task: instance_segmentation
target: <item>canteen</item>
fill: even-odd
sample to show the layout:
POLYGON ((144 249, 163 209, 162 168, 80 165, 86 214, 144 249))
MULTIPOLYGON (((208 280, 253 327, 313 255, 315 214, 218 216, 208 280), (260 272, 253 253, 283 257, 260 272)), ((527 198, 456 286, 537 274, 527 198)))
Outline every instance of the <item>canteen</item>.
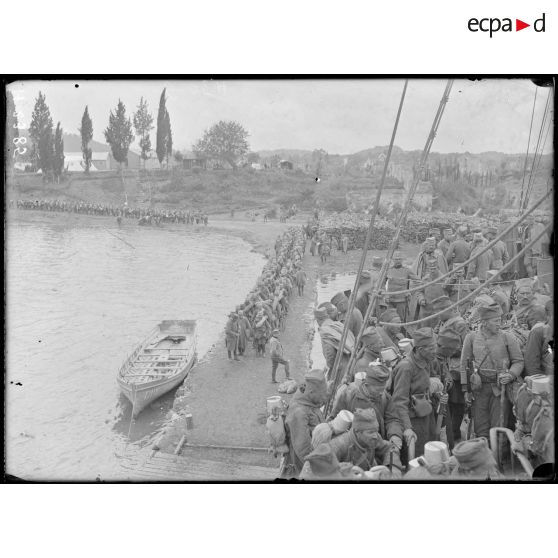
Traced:
POLYGON ((447 446, 444 442, 438 441, 432 441, 426 443, 424 447, 424 457, 428 464, 432 465, 439 464, 449 461, 449 452, 447 446))
POLYGON ((346 432, 350 427, 352 423, 354 416, 351 412, 346 410, 342 410, 330 423, 336 435, 346 432))
POLYGON ((267 410, 268 415, 276 414, 280 413, 283 409, 283 404, 281 396, 272 396, 267 398, 266 404, 267 410), (278 410, 274 412, 274 409, 278 410))
POLYGON ((401 339, 398 343, 398 346, 403 355, 408 355, 411 351, 413 347, 413 341, 412 339, 404 338, 405 339, 401 339))
POLYGON ((359 372, 355 374, 355 384, 357 387, 361 385, 366 378, 366 373, 364 372, 359 372))

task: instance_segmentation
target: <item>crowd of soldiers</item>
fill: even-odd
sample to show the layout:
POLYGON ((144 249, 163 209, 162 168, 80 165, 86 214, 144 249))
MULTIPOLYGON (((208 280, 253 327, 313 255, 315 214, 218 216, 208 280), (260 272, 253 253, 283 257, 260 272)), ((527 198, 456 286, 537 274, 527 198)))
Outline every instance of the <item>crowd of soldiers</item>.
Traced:
MULTIPOLYGON (((327 368, 309 371, 284 416, 286 444, 283 476, 310 479, 419 479, 501 479, 515 455, 524 457, 532 467, 554 462, 553 339, 552 277, 544 281, 537 275, 537 265, 541 258, 550 258, 548 236, 525 256, 525 277, 500 272, 510 258, 505 242, 499 242, 486 252, 481 251, 499 232, 492 227, 485 231, 475 230, 469 239, 465 229, 439 231, 431 230, 412 267, 405 266, 402 253, 396 251, 383 282, 379 282, 383 259, 375 256, 371 269, 362 272, 353 310, 348 316, 350 292, 341 292, 314 310, 327 368), (506 447, 498 441, 498 456, 507 462, 497 462, 491 436, 498 428, 508 432, 513 443, 506 447), (472 257, 472 263, 439 282, 434 280, 472 257), (455 304, 478 287, 478 294, 461 305, 455 304), (376 300, 366 324, 363 320, 374 295, 376 300), (346 322, 348 328, 345 344, 341 348, 342 334, 346 322), (331 374, 337 357, 339 361, 337 376, 331 374), (485 287, 481 285, 489 279, 498 279, 485 287), (359 347, 354 347, 360 331, 359 347)), ((526 234, 535 239, 535 220, 526 234)), ((305 230, 315 238, 317 231, 305 230)))
POLYGON ((267 343, 275 339, 270 344, 272 364, 272 379, 274 383, 277 364, 283 361, 287 377, 289 377, 288 363, 282 354, 278 337, 284 326, 289 307, 289 300, 296 286, 299 296, 303 293, 306 275, 302 267, 302 261, 305 251, 305 239, 300 227, 291 227, 279 237, 275 244, 275 255, 268 259, 254 289, 248 295, 244 303, 238 306, 229 316, 225 331, 225 339, 229 360, 241 360, 237 357, 245 354, 249 341, 252 341, 256 356, 265 356, 267 343))
MULTIPOLYGON (((38 199, 34 200, 16 200, 15 205, 18 209, 47 211, 52 212, 63 212, 99 216, 111 216, 121 220, 122 218, 137 219, 140 225, 168 223, 195 224, 208 224, 208 215, 198 210, 180 210, 132 208, 126 204, 119 206, 108 204, 101 204, 87 203, 82 201, 72 202, 64 200, 38 199)), ((13 199, 10 203, 10 207, 14 207, 13 199)))

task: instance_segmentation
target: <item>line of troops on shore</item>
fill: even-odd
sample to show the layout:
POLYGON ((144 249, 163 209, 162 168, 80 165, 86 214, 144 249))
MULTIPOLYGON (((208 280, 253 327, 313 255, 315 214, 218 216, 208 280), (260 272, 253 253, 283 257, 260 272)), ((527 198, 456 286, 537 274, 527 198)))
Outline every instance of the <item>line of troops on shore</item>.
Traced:
POLYGON ((299 227, 290 227, 275 242, 275 256, 269 257, 255 287, 248 295, 244 303, 236 307, 235 311, 230 313, 225 330, 225 339, 229 360, 239 360, 238 355, 244 355, 249 341, 251 340, 257 356, 265 356, 266 345, 269 341, 272 361, 272 381, 275 382, 275 374, 278 362, 285 364, 287 379, 289 375, 289 368, 278 339, 279 332, 283 329, 289 308, 289 300, 296 286, 299 295, 303 294, 307 277, 302 267, 302 262, 305 252, 305 241, 302 231, 299 227))
POLYGON ((553 331, 552 278, 544 282, 536 276, 538 260, 550 257, 548 238, 524 260, 528 277, 487 285, 475 299, 451 310, 451 306, 490 277, 496 276, 509 258, 504 242, 472 262, 465 271, 417 292, 415 296, 389 294, 431 281, 446 273, 449 265, 465 262, 496 236, 498 230, 475 231, 470 245, 462 228, 453 241, 449 229, 438 243, 432 230, 412 268, 403 265, 402 253, 396 252, 383 285, 376 284, 384 260, 374 257, 372 270, 362 272, 352 316, 347 316, 350 292, 341 292, 314 309, 327 369, 308 372, 303 390, 296 393, 286 413, 285 424, 288 443, 284 476, 311 479, 397 479, 407 470, 405 478, 463 478, 472 479, 501 478, 503 468, 496 463, 488 441, 492 427, 507 427, 514 431, 513 452, 525 455, 533 466, 554 462, 553 331), (331 396, 331 370, 340 347, 342 330, 347 320, 349 329, 340 363, 343 378, 335 393, 330 413, 325 417, 321 408, 331 396), (348 365, 373 289, 379 290, 376 305, 357 348, 357 363, 349 372, 348 365), (433 457, 431 445, 442 437, 452 454, 441 460, 433 457), (415 318, 422 320, 416 327, 403 325, 415 318), (412 447, 422 466, 412 459, 412 447))
MULTIPOLYGON (((138 219, 140 225, 167 223, 198 224, 208 224, 208 215, 198 210, 194 211, 132 208, 126 204, 121 206, 81 202, 71 202, 63 200, 37 199, 35 200, 16 200, 15 205, 18 209, 48 211, 53 212, 64 212, 100 216, 113 216, 120 220, 123 218, 138 219)), ((10 199, 10 207, 14 208, 14 202, 10 199)))

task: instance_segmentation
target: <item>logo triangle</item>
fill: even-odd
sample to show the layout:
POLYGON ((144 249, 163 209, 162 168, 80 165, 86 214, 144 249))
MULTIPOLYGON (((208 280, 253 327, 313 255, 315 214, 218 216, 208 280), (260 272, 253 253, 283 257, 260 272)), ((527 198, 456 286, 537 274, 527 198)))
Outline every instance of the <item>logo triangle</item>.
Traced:
POLYGON ((516 19, 516 31, 519 31, 524 29, 531 26, 530 25, 530 24, 523 22, 522 20, 516 19))

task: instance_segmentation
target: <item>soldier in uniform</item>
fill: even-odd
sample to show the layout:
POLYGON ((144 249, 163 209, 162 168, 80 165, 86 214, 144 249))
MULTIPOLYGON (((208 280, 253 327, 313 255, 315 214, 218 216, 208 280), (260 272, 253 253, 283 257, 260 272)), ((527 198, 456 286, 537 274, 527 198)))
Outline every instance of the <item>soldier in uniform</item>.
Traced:
POLYGON ((451 228, 447 228, 443 230, 444 236, 442 240, 438 243, 437 247, 443 254, 447 259, 447 254, 449 247, 451 243, 451 239, 453 234, 453 230, 451 228))
MULTIPOLYGON (((331 303, 337 308, 338 312, 337 320, 342 323, 346 323, 349 300, 343 292, 339 292, 331 299, 331 303)), ((363 317, 360 310, 355 305, 351 316, 348 321, 348 326, 350 330, 356 338, 362 326, 363 321, 363 317)))
POLYGON ((393 443, 399 450, 402 446, 403 434, 402 424, 396 407, 390 394, 385 390, 390 374, 389 370, 383 365, 374 365, 367 367, 365 380, 359 385, 352 383, 340 390, 335 402, 328 420, 334 419, 341 410, 345 410, 355 413, 357 409, 374 409, 379 425, 379 434, 385 439, 393 443))
POLYGON ((512 321, 525 330, 529 329, 528 324, 528 314, 536 303, 535 293, 533 291, 533 281, 529 278, 525 278, 517 281, 516 284, 516 288, 517 304, 513 310, 512 315, 512 321))
POLYGON ((544 375, 527 376, 525 383, 520 387, 514 409, 514 413, 517 420, 514 434, 515 440, 512 451, 526 454, 534 468, 542 463, 555 463, 554 444, 554 404, 552 379, 544 375))
POLYGON ((441 251, 436 248, 436 241, 435 237, 428 237, 423 244, 423 250, 419 255, 413 266, 413 270, 417 276, 421 279, 429 272, 429 260, 436 259, 438 268, 441 274, 447 273, 448 269, 447 263, 445 258, 441 251))
POLYGON ((479 306, 478 310, 481 322, 478 331, 469 333, 465 339, 462 353, 460 366, 463 378, 467 378, 472 390, 472 394, 468 392, 467 385, 463 382, 462 389, 467 392, 465 396, 468 402, 474 397, 472 405, 476 436, 488 438, 490 428, 498 426, 506 426, 510 415, 510 401, 504 400, 504 424, 499 424, 500 416, 500 410, 501 390, 520 376, 523 371, 524 359, 515 336, 508 332, 500 331, 502 311, 500 305, 494 301, 486 306, 479 306), (467 364, 471 361, 482 367, 477 373, 471 374, 467 364))
MULTIPOLYGON (((509 255, 506 246, 502 240, 498 240, 496 244, 492 248, 492 256, 491 269, 500 270, 509 260, 509 255)), ((491 242, 496 238, 498 231, 496 227, 489 227, 487 231, 486 236, 489 242, 491 242)))
POLYGON ((487 277, 487 273, 490 268, 491 254, 490 250, 485 251, 485 246, 483 243, 485 240, 481 232, 476 232, 473 237, 473 246, 470 257, 475 259, 468 265, 467 278, 477 277, 481 283, 486 281, 487 277))
MULTIPOLYGON (((318 332, 320 336, 322 346, 322 350, 325 358, 327 367, 331 370, 335 361, 337 353, 340 349, 340 344, 344 325, 330 318, 325 307, 321 306, 314 311, 314 315, 318 325, 318 332)), ((347 335, 343 352, 339 366, 346 372, 351 352, 353 351, 355 340, 353 333, 349 330, 347 335)), ((331 303, 326 303, 335 309, 331 303)))
POLYGON ((395 468, 397 476, 401 476, 402 466, 399 457, 399 453, 394 446, 385 440, 379 432, 379 422, 373 408, 355 410, 353 422, 350 430, 332 439, 330 445, 338 460, 342 462, 348 462, 366 471, 377 465, 390 465, 390 450, 394 452, 392 464, 395 468))
POLYGON ((404 430, 403 434, 407 446, 415 439, 415 455, 422 455, 425 443, 436 439, 434 412, 430 396, 431 378, 439 377, 439 371, 435 359, 436 346, 433 332, 431 328, 420 328, 413 333, 414 346, 410 354, 398 363, 394 371, 394 380, 393 401, 398 411, 404 430))
POLYGON ((387 274, 386 294, 385 299, 388 304, 396 310, 402 322, 407 322, 408 301, 410 296, 409 294, 395 294, 391 295, 388 293, 409 289, 410 285, 409 281, 414 280, 419 281, 419 277, 408 267, 403 265, 403 257, 401 251, 396 251, 393 256, 393 264, 387 274))
POLYGON ((298 476, 302 469, 305 458, 312 452, 312 432, 318 424, 324 422, 321 408, 327 400, 327 386, 323 371, 319 370, 313 370, 305 375, 305 391, 297 391, 289 406, 285 421, 289 436, 290 460, 294 470, 294 476, 298 476))
MULTIPOLYGON (((432 307, 432 301, 444 295, 445 295, 443 282, 437 282, 431 285, 426 286, 421 290, 416 293, 418 312, 417 319, 424 319, 422 326, 425 327, 429 327, 435 325, 438 320, 435 317, 432 321, 425 318, 435 313, 432 307)), ((431 282, 441 275, 438 266, 437 260, 431 257, 428 261, 428 273, 423 277, 423 281, 427 283, 431 282)))
POLYGON ((460 382, 460 358, 464 340, 469 331, 469 327, 461 315, 455 310, 449 308, 452 304, 448 296, 443 296, 433 301, 432 306, 435 312, 443 312, 437 330, 437 354, 446 369, 447 376, 451 377, 450 386, 448 391, 449 395, 448 407, 449 411, 446 421, 446 433, 450 450, 460 437, 460 427, 465 411, 465 402, 460 382))

